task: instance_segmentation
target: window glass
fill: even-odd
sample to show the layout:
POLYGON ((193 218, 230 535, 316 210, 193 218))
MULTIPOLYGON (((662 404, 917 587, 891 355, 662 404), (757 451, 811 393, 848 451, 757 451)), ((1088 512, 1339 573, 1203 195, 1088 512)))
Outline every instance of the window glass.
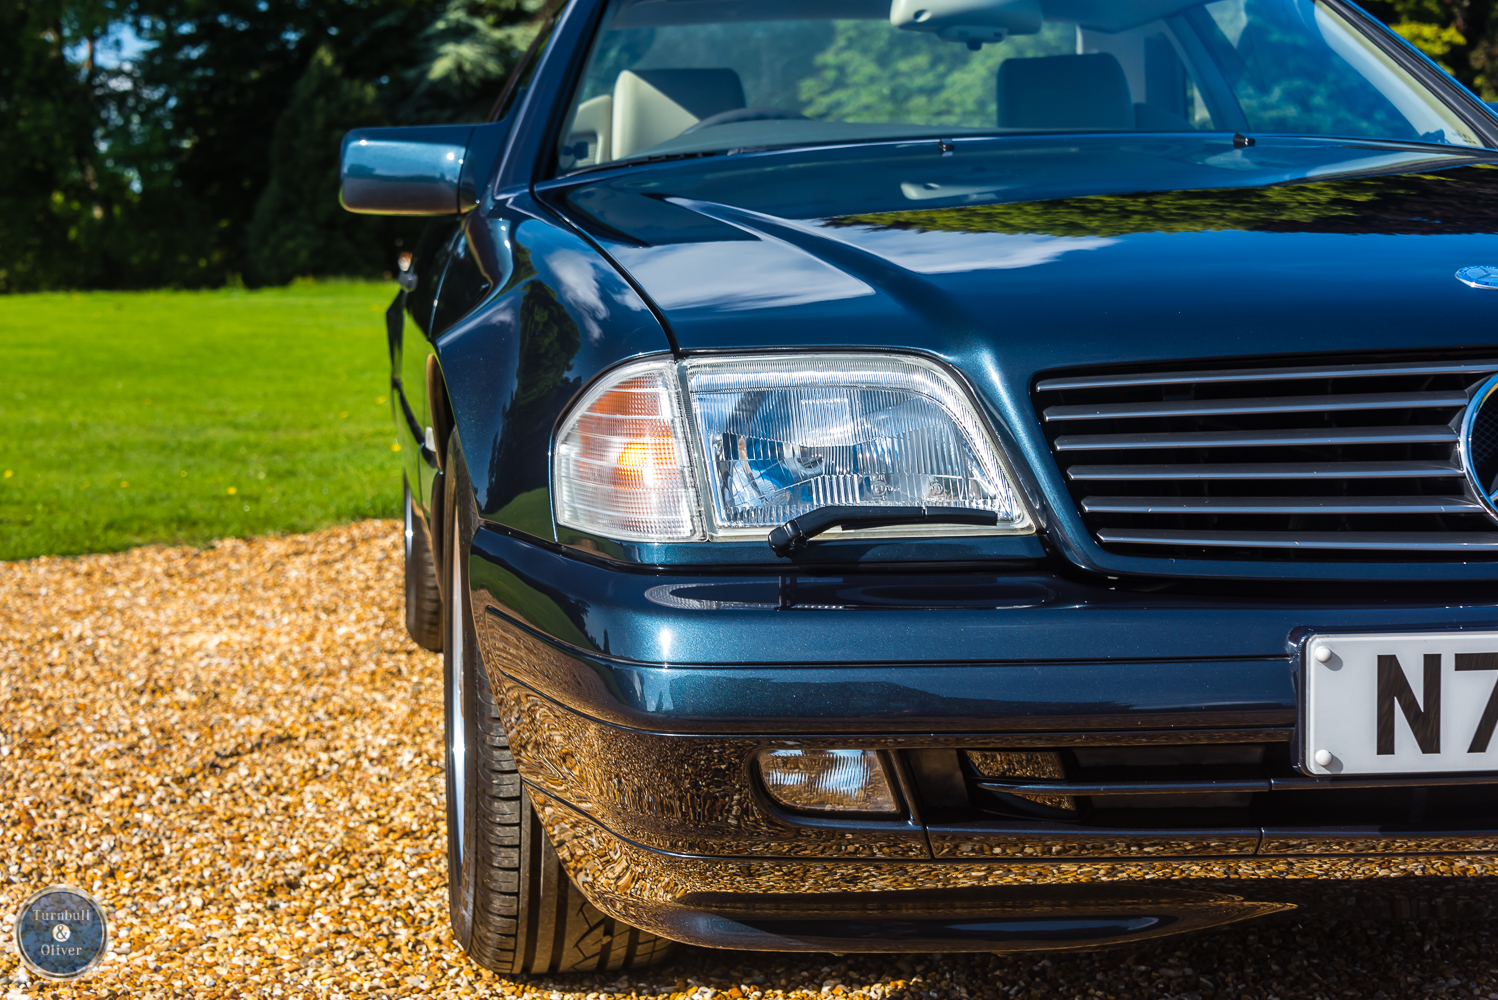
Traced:
POLYGON ((556 14, 548 14, 542 20, 536 36, 522 56, 502 90, 489 117, 490 122, 498 121, 508 116, 528 90, 541 60, 540 56, 550 38, 556 23, 556 14))
POLYGON ((945 135, 1027 132, 1136 132, 1235 131, 1377 138, 1479 146, 1470 127, 1331 8, 1314 0, 806 0, 612 0, 569 113, 558 154, 563 171, 624 160, 745 148, 945 135))
POLYGON ((1250 131, 1366 136, 1477 144, 1463 123, 1429 97, 1413 79, 1323 4, 1272 2, 1261 0, 1219 0, 1186 12, 1187 19, 1212 52, 1212 62, 1228 83, 1250 131))

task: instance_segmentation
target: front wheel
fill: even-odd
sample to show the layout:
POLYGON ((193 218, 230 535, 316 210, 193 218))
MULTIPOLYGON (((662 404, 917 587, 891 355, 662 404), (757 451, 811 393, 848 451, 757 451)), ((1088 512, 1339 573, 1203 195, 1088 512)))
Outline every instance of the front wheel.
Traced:
POLYGON ((519 776, 476 646, 466 560, 476 520, 469 481, 455 434, 449 444, 446 504, 449 530, 442 532, 448 548, 444 631, 449 913, 456 938, 476 963, 501 974, 608 971, 645 966, 665 958, 673 943, 613 920, 588 902, 571 882, 540 825, 519 776))

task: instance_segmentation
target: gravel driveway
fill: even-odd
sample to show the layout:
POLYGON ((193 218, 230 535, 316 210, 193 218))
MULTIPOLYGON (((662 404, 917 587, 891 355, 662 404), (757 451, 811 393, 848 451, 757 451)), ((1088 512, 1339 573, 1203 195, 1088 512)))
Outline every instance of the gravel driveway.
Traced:
POLYGON ((838 997, 860 1000, 1027 997, 1378 998, 1448 995, 1498 998, 1498 962, 1491 921, 1372 924, 1281 916, 1181 941, 1082 955, 832 957, 682 950, 673 963, 629 975, 503 980, 475 968, 456 950, 447 930, 442 825, 440 658, 410 644, 402 629, 398 523, 368 522, 306 536, 220 543, 210 550, 148 548, 118 555, 0 564, 0 909, 7 946, 0 953, 0 996, 388 996, 545 994, 546 1000, 671 996, 672 1000, 838 997), (33 890, 57 881, 88 887, 114 909, 115 948, 100 972, 75 987, 29 981, 8 944, 13 911, 33 890))

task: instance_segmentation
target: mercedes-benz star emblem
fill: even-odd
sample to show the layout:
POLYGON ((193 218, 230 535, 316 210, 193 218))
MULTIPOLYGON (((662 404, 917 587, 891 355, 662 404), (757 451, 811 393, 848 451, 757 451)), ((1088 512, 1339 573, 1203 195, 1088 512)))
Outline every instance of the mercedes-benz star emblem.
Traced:
POLYGON ((1491 516, 1498 518, 1498 374, 1479 385, 1463 413, 1459 438, 1459 448, 1464 472, 1475 495, 1484 505, 1491 516))
POLYGON ((1474 288, 1485 289, 1498 289, 1498 266, 1488 265, 1474 265, 1461 268, 1455 273, 1455 277, 1462 282, 1474 288))
POLYGON ((101 962, 108 949, 109 931, 105 909, 90 893, 68 886, 52 886, 33 895, 25 901, 14 923, 15 944, 25 965, 39 976, 53 980, 73 980, 85 975, 101 962))

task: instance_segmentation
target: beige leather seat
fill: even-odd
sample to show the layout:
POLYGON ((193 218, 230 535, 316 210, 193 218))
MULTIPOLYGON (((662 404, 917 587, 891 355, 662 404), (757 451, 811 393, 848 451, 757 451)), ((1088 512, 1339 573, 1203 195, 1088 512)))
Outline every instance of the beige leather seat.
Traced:
POLYGON ((686 129, 715 114, 745 107, 744 91, 737 73, 729 69, 643 69, 623 71, 617 79, 612 97, 609 159, 627 157, 680 134, 686 129))

